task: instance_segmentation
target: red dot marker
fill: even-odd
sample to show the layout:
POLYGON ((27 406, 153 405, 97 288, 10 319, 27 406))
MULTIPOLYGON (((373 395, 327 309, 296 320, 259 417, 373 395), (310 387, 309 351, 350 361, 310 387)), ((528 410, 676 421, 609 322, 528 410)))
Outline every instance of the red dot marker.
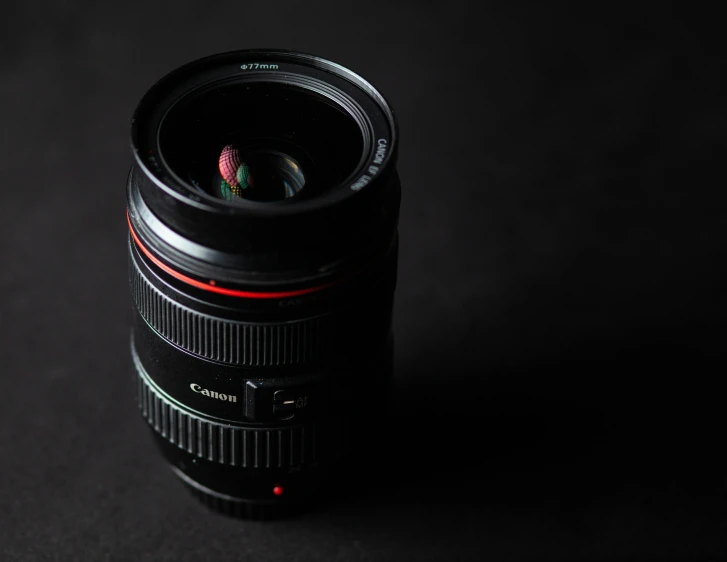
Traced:
POLYGON ((277 496, 281 496, 282 495, 284 491, 283 487, 278 485, 273 488, 273 494, 277 496))

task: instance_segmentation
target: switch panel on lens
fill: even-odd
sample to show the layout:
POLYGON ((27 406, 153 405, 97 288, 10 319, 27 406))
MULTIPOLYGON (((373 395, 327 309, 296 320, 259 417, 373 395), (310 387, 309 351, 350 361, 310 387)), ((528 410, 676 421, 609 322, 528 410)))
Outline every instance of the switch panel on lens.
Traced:
POLYGON ((302 420, 311 416, 319 407, 321 392, 314 383, 302 384, 281 385, 279 380, 273 381, 248 381, 245 390, 245 415, 248 420, 256 422, 302 420))

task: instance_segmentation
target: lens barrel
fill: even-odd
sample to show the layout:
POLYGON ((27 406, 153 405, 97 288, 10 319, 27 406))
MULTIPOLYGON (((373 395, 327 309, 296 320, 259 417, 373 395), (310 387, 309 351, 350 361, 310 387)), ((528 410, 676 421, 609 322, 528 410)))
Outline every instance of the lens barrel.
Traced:
POLYGON ((341 491, 331 483, 344 480, 362 462, 375 458, 385 428, 383 424, 393 356, 392 311, 397 269, 400 185, 396 169, 397 125, 390 107, 380 93, 361 77, 336 64, 314 56, 283 50, 246 50, 207 57, 181 67, 158 81, 142 99, 131 122, 134 161, 126 184, 130 283, 135 309, 131 348, 141 412, 172 470, 199 499, 214 509, 237 517, 272 518, 293 513, 341 491))

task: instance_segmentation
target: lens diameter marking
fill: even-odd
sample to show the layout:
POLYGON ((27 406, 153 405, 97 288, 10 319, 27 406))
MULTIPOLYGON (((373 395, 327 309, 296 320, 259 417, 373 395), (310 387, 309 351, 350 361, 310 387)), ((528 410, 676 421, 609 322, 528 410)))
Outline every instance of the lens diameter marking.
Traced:
POLYGON ((275 64, 261 63, 246 63, 248 64, 243 64, 239 67, 243 70, 279 70, 279 65, 275 64))

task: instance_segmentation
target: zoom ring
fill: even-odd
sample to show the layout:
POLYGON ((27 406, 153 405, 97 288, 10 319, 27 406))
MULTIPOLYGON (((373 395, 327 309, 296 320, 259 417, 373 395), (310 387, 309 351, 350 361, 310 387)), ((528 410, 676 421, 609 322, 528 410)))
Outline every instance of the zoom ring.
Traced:
POLYGON ((234 321, 199 313, 173 300, 153 286, 135 262, 130 269, 130 283, 134 301, 141 315, 149 325, 170 342, 198 356, 216 361, 251 367, 264 366, 279 366, 311 362, 323 356, 330 347, 333 330, 333 314, 282 323, 260 324, 234 321))
POLYGON ((187 413, 161 395, 138 370, 138 404, 143 416, 153 429, 168 441, 191 454, 206 460, 244 468, 288 468, 316 462, 316 427, 311 424, 272 429, 257 429, 237 427, 205 420, 187 413))

